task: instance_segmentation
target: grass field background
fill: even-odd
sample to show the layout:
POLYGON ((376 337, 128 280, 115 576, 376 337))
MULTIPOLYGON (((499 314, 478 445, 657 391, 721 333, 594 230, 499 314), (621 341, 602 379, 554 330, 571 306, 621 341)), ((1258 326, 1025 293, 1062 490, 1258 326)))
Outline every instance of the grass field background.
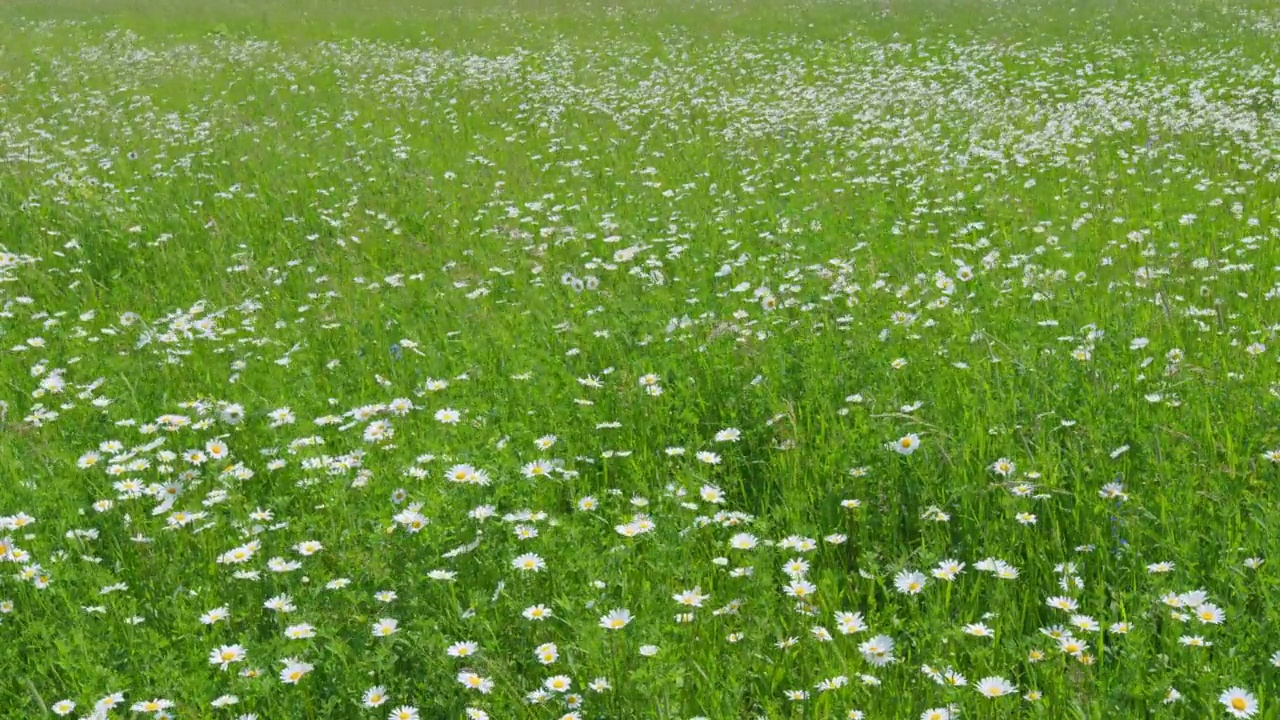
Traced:
POLYGON ((741 2, 651 3, 150 2, 57 0, 0 7, 0 717, 343 718, 1129 718, 1280 717, 1277 584, 1280 241, 1280 10, 1270 3, 741 2))

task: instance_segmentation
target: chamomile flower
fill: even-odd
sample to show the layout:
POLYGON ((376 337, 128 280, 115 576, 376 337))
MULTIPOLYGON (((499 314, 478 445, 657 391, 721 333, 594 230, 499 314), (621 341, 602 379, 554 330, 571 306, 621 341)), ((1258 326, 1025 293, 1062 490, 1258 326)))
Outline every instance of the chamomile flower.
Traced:
POLYGON ((533 621, 539 621, 549 619, 553 614, 552 610, 540 604, 531 606, 522 611, 522 615, 527 619, 533 621))
POLYGON ((487 694, 492 691, 494 684, 492 680, 485 678, 474 672, 470 671, 462 671, 457 674, 456 678, 458 682, 468 689, 476 691, 482 694, 487 694))
POLYGON ((1241 718, 1247 718, 1252 716, 1258 711, 1258 703, 1252 693, 1240 687, 1230 687, 1219 696, 1219 701, 1231 716, 1241 718))
POLYGON ((451 644, 446 650, 446 653, 449 657, 458 658, 470 657, 476 653, 478 649, 478 644, 471 641, 464 641, 451 644))
POLYGON ((918 435, 914 434, 907 434, 891 444, 891 448, 900 455, 910 455, 916 451, 920 445, 920 440, 918 435))
POLYGON ((1016 686, 1012 684, 1004 678, 996 676, 989 676, 981 680, 975 685, 975 689, 984 696, 990 698, 996 698, 1011 694, 1016 692, 1016 686))
POLYGON ((632 621, 632 614, 626 609, 614 609, 607 614, 601 617, 599 623, 600 627, 611 630, 617 630, 623 628, 632 621))
POLYGON ((715 436, 715 441, 719 443, 728 442, 735 442, 739 440, 741 436, 741 431, 737 428, 733 428, 731 427, 718 431, 715 436))
POLYGON ((209 655, 209 660, 210 664, 218 665, 223 671, 228 670, 230 664, 244 661, 247 656, 246 650, 242 646, 238 645, 224 645, 212 650, 209 655))
POLYGON ((368 688, 364 693, 362 697, 362 705, 367 708, 375 708, 380 706, 387 702, 389 698, 384 687, 379 685, 368 688))
POLYGON ((534 553, 525 553, 514 558, 510 565, 515 569, 522 572, 540 572, 546 568, 546 563, 540 556, 534 553))
POLYGON ((279 675, 280 681, 286 684, 298 684, 303 677, 314 669, 314 665, 291 658, 287 658, 281 661, 284 666, 279 675))
POLYGON ((923 573, 912 571, 903 570, 896 575, 894 581, 895 589, 900 593, 906 595, 914 595, 922 592, 927 582, 927 578, 923 573))

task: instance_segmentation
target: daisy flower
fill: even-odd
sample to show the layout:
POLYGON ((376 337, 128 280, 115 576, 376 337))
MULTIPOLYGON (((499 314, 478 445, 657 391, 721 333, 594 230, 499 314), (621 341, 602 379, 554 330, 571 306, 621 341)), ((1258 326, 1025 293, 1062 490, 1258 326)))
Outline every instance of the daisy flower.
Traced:
POLYGON ((1249 718, 1257 712, 1258 704, 1255 697, 1245 689, 1238 687, 1230 687, 1220 695, 1219 700, 1230 715, 1240 718, 1249 718))
POLYGON ((1014 693, 1017 687, 1001 677, 995 676, 990 676, 979 681, 975 687, 978 692, 988 698, 995 698, 1014 693))
POLYGON ((625 609, 615 609, 600 618, 599 626, 605 629, 615 630, 623 628, 632 621, 632 616, 629 610, 625 609))
POLYGON ((920 445, 920 440, 917 434, 909 434, 900 438, 895 442, 890 444, 892 449, 896 452, 905 456, 914 453, 920 445))

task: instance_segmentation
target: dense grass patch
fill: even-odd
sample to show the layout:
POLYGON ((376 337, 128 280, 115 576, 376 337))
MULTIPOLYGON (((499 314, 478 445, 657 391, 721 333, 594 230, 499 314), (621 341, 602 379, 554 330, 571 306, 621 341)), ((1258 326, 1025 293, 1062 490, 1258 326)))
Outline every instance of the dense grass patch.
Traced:
POLYGON ((1276 717, 1280 656, 1277 610, 1277 299, 1280 262, 1280 13, 1266 3, 743 2, 233 2, 57 0, 0 7, 0 599, 0 705, 3 717, 340 718, 1005 718, 1276 717))

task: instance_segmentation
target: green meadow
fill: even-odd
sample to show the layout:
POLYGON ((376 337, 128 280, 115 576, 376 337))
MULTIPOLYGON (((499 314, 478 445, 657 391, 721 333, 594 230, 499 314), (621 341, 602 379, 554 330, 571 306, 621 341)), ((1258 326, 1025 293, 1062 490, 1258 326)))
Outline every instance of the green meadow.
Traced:
POLYGON ((0 717, 405 720, 1280 718, 1280 24, 1273 2, 905 0, 517 2, 14 0, 0 5, 0 717))

